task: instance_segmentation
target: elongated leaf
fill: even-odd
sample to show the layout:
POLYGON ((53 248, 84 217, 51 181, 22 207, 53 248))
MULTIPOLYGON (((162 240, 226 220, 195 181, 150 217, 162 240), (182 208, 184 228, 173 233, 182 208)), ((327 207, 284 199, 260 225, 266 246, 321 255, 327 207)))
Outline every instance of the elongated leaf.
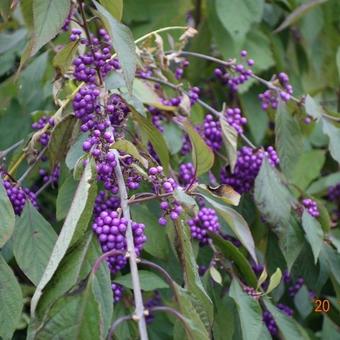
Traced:
POLYGON ((72 176, 68 176, 64 181, 61 186, 58 192, 56 204, 56 217, 58 221, 63 220, 67 215, 71 205, 75 192, 77 188, 78 182, 74 180, 72 176))
POLYGON ((248 31, 249 31, 252 24, 261 21, 264 5, 264 0, 216 0, 216 5, 217 14, 221 22, 226 29, 230 34, 235 41, 242 41, 248 31))
POLYGON ((257 206, 265 219, 274 226, 279 226, 286 223, 289 219, 291 204, 290 206, 291 199, 289 191, 284 185, 281 180, 276 169, 271 166, 266 158, 265 158, 262 163, 259 173, 255 181, 255 201, 257 206))
POLYGON ((199 184, 198 186, 198 190, 199 192, 208 193, 217 198, 219 198, 226 203, 231 205, 238 206, 240 199, 241 195, 234 190, 233 189, 233 188, 227 185, 221 185, 217 187, 213 188, 214 187, 207 187, 207 186, 203 184, 199 184))
POLYGON ((152 145, 159 157, 166 174, 169 170, 169 155, 165 141, 162 135, 154 126, 150 121, 137 112, 133 110, 133 115, 140 127, 146 134, 152 145))
POLYGON ((4 340, 11 339, 14 332, 16 328, 19 323, 23 307, 23 298, 21 289, 19 284, 13 272, 0 254, 0 303, 1 307, 0 320, 0 335, 4 340))
POLYGON ((301 130, 299 125, 295 118, 288 112, 286 104, 280 101, 277 111, 276 115, 275 126, 275 134, 276 138, 275 142, 276 148, 278 152, 280 160, 280 165, 285 175, 289 177, 293 169, 303 150, 303 138, 301 130))
POLYGON ((307 114, 317 120, 321 118, 323 110, 321 107, 311 96, 307 95, 305 99, 305 109, 307 114))
POLYGON ((56 243, 53 249, 52 254, 49 260, 42 277, 32 298, 31 305, 31 312, 33 317, 43 289, 51 279, 58 267, 72 241, 75 242, 85 231, 92 214, 93 205, 96 193, 96 189, 92 182, 94 176, 91 162, 89 162, 84 171, 73 199, 70 209, 56 243))
POLYGON ((204 288, 198 273, 198 267, 196 263, 194 254, 190 239, 188 226, 178 221, 174 222, 178 239, 178 248, 177 246, 178 253, 182 266, 185 285, 193 299, 192 301, 193 305, 205 326, 208 331, 210 330, 213 320, 213 305, 211 300, 204 288))
POLYGON ((333 186, 340 182, 340 172, 336 172, 324 177, 323 177, 312 183, 312 185, 307 189, 307 193, 311 195, 318 194, 316 193, 326 192, 327 189, 331 186, 333 186))
POLYGON ((207 201, 229 225, 231 229, 235 234, 242 244, 248 251, 252 258, 253 258, 256 263, 257 259, 255 251, 255 244, 248 225, 244 218, 236 211, 231 208, 216 201, 205 194, 202 194, 207 201))
POLYGON ((267 294, 271 292, 273 290, 280 284, 282 276, 282 272, 281 272, 280 268, 277 268, 277 269, 272 275, 270 278, 269 284, 267 289, 266 292, 267 294))
POLYGON ((119 21, 121 21, 123 13, 123 0, 113 0, 115 1, 109 0, 100 0, 100 2, 107 10, 113 17, 119 21))
POLYGON ((329 138, 329 150, 332 157, 339 163, 340 163, 340 147, 339 149, 340 141, 340 128, 333 125, 331 121, 330 121, 326 118, 322 118, 322 121, 323 131, 329 138))
POLYGON ((34 55, 39 49, 56 36, 59 32, 65 20, 69 13, 71 4, 69 0, 33 0, 33 8, 34 28, 31 47, 30 56, 34 55))
POLYGON ((192 156, 196 170, 197 177, 205 173, 210 170, 214 163, 214 155, 212 151, 206 144, 202 138, 196 130, 192 126, 187 120, 183 124, 184 127, 189 136, 192 146, 193 152, 192 150, 193 155, 192 156))
POLYGON ((75 143, 71 146, 66 156, 65 162, 67 166, 70 170, 74 169, 75 166, 77 162, 85 153, 83 150, 82 146, 84 141, 89 137, 86 133, 82 133, 78 138, 75 143))
POLYGON ((112 16, 105 8, 98 3, 99 2, 94 1, 94 2, 99 13, 98 13, 110 35, 112 40, 112 44, 118 56, 123 72, 126 84, 131 95, 132 93, 132 87, 135 74, 137 61, 136 48, 133 38, 132 34, 128 27, 122 24, 114 18, 112 16))
POLYGON ((322 228, 319 222, 314 218, 305 210, 304 210, 302 218, 302 225, 306 235, 306 239, 307 239, 311 247, 314 257, 315 264, 317 263, 318 259, 322 246, 324 237, 323 233, 322 228))
POLYGON ((2 248, 6 242, 10 239, 14 230, 15 218, 14 212, 13 208, 3 184, 2 180, 0 180, 0 217, 1 215, 0 224, 0 248, 2 248))
POLYGON ((326 2, 328 0, 309 0, 308 2, 304 3, 298 7, 290 14, 285 19, 274 32, 275 33, 281 32, 282 31, 288 27, 293 24, 312 9, 317 6, 322 4, 326 2))
POLYGON ((236 130, 225 121, 224 117, 220 117, 220 122, 222 130, 222 135, 226 149, 228 157, 229 165, 232 173, 234 171, 235 163, 236 165, 237 155, 237 134, 236 130))
POLYGON ((30 280, 36 285, 38 284, 40 280, 51 255, 57 236, 55 232, 51 226, 37 210, 32 205, 28 200, 20 217, 16 223, 13 249, 16 261, 21 269, 30 280))
POLYGON ((53 59, 53 66, 59 69, 62 73, 66 73, 71 65, 74 57, 77 51, 78 44, 78 40, 76 40, 76 41, 68 43, 62 50, 57 53, 53 59))
MULTIPOLYGON (((152 272, 143 270, 139 270, 138 274, 140 279, 141 289, 145 291, 152 291, 156 289, 169 288, 168 284, 163 281, 160 277, 152 272)), ((129 274, 124 275, 114 279, 114 282, 118 283, 128 288, 132 289, 133 287, 132 280, 130 272, 129 274)))
POLYGON ((141 156, 138 150, 135 146, 134 144, 127 140, 120 139, 113 144, 112 147, 113 148, 126 153, 132 156, 137 160, 146 168, 148 167, 148 162, 145 158, 141 156))
POLYGON ((209 235, 213 241, 215 245, 222 253, 225 257, 233 261, 236 265, 242 275, 247 284, 255 288, 257 284, 257 280, 255 275, 249 263, 246 258, 238 248, 234 246, 231 242, 225 240, 217 234, 210 233, 209 235))
POLYGON ((236 279, 233 279, 230 288, 229 294, 234 300, 236 304, 240 319, 243 339, 255 340, 259 339, 262 331, 262 311, 260 306, 258 302, 243 291, 236 279))

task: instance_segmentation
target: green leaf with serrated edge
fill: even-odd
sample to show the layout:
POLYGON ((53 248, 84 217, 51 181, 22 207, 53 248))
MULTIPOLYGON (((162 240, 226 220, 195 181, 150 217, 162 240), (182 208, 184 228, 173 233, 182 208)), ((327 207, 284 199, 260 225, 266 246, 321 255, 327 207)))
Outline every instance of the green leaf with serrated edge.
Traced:
POLYGON ((74 57, 77 51, 77 49, 79 41, 77 39, 76 41, 68 43, 62 50, 57 53, 53 59, 53 66, 59 69, 62 73, 66 73, 71 65, 74 57))
POLYGON ((61 261, 65 255, 70 245, 75 243, 84 233, 92 215, 92 210, 96 194, 96 188, 93 182, 94 176, 92 162, 89 162, 85 168, 74 196, 71 206, 51 255, 42 277, 32 298, 31 303, 31 314, 34 316, 37 305, 42 294, 42 291, 51 279, 58 267, 61 261))
POLYGON ((287 223, 289 219, 291 207, 291 195, 279 176, 278 171, 271 166, 266 158, 264 158, 259 172, 255 180, 255 188, 254 193, 256 205, 265 219, 274 226, 277 227, 287 223))
POLYGON ((70 174, 64 181, 58 191, 56 203, 56 217, 58 221, 62 220, 66 217, 69 210, 76 190, 78 185, 78 182, 74 180, 72 176, 70 174))
POLYGON ((286 104, 282 101, 280 101, 276 114, 275 125, 275 144, 280 160, 280 166, 286 176, 290 177, 291 172, 303 151, 303 137, 302 132, 299 125, 297 121, 290 113, 287 108, 286 104))
POLYGON ((123 13, 123 0, 113 0, 115 1, 109 0, 99 0, 100 2, 107 10, 113 17, 119 21, 121 21, 123 13))
POLYGON ((322 108, 311 96, 307 95, 305 99, 305 109, 307 114, 317 120, 321 118, 324 111, 322 108))
POLYGON ((214 244, 223 255, 227 258, 233 261, 236 265, 238 269, 249 286, 256 287, 257 283, 257 279, 249 263, 246 258, 238 248, 234 246, 231 242, 225 240, 219 235, 213 233, 209 233, 209 235, 213 241, 214 244))
POLYGON ((64 159, 69 149, 71 140, 77 119, 73 116, 67 116, 62 120, 58 123, 52 131, 47 151, 50 162, 52 168, 62 160, 64 159))
POLYGON ((252 24, 261 21, 263 11, 264 7, 264 0, 216 0, 215 3, 217 14, 221 22, 225 28, 230 34, 234 41, 241 41, 245 38, 246 34, 250 29, 252 24))
POLYGON ((320 172, 325 162, 325 152, 322 150, 311 150, 303 153, 300 157, 293 169, 291 173, 291 181, 298 186, 301 190, 305 190, 311 182, 319 176, 320 176, 320 172))
MULTIPOLYGON (((73 248, 62 261, 58 269, 51 280, 46 287, 39 303, 37 311, 38 325, 43 321, 44 317, 53 304, 70 290, 74 286, 86 278, 92 269, 95 262, 100 256, 103 253, 91 230, 82 241, 73 248)), ((104 260, 96 272, 93 286, 96 299, 100 305, 103 312, 104 329, 106 330, 110 327, 112 312, 112 294, 110 273, 104 260)))
POLYGON ((53 228, 36 209, 32 205, 28 200, 21 215, 16 222, 15 228, 13 250, 16 261, 20 268, 31 281, 36 285, 38 284, 43 274, 53 249, 57 236, 53 228))
POLYGON ((111 146, 111 147, 120 151, 128 154, 132 156, 137 160, 146 168, 148 168, 148 162, 145 158, 141 156, 136 146, 129 141, 127 140, 121 139, 117 141, 111 146))
POLYGON ((174 197, 186 210, 190 215, 196 215, 198 212, 198 206, 196 200, 191 196, 184 192, 182 188, 181 187, 177 187, 174 192, 174 197))
POLYGON ((249 296, 248 294, 243 291, 240 285, 235 278, 232 281, 229 292, 230 297, 235 301, 240 319, 243 339, 248 340, 260 339, 260 337, 262 330, 262 311, 258 301, 249 296))
POLYGON ((177 252, 182 266, 185 285, 191 296, 193 305, 199 315, 208 332, 211 328, 213 320, 213 305, 211 300, 204 288, 198 273, 198 267, 196 263, 190 239, 189 227, 178 220, 174 222, 177 238, 177 252))
MULTIPOLYGON (((161 278, 156 274, 152 272, 144 270, 139 270, 138 273, 142 290, 147 291, 152 291, 158 289, 160 289, 169 288, 168 284, 161 278)), ((114 280, 115 283, 118 283, 128 288, 132 289, 133 287, 131 275, 130 273, 125 275, 117 277, 114 280)))
POLYGON ((271 275, 268 287, 266 291, 266 294, 268 294, 272 291, 280 284, 282 277, 282 273, 280 269, 281 268, 277 268, 275 272, 271 275))
POLYGON ((334 160, 336 160, 339 164, 340 162, 340 147, 339 149, 340 141, 340 128, 335 126, 328 118, 323 117, 322 119, 322 123, 323 131, 329 138, 329 151, 334 160))
POLYGON ((237 134, 236 130, 225 121, 224 117, 220 116, 220 122, 222 130, 222 136, 227 153, 227 155, 231 172, 233 172, 236 164, 237 156, 237 134))
POLYGON ((242 244, 248 251, 252 258, 257 262, 257 258, 255 252, 255 246, 253 238, 248 225, 244 218, 236 211, 228 206, 224 205, 213 199, 204 193, 200 193, 207 201, 229 225, 231 229, 242 244))
POLYGON ((293 24, 315 7, 322 4, 326 2, 328 0, 312 0, 305 3, 294 9, 294 11, 287 16, 284 21, 280 24, 278 28, 275 29, 274 33, 277 33, 282 31, 293 24))
POLYGON ((201 193, 208 193, 215 197, 220 199, 226 203, 231 205, 238 206, 241 196, 241 195, 234 190, 231 186, 225 185, 221 185, 215 188, 206 186, 205 184, 199 184, 197 187, 197 191, 201 193))
POLYGON ((0 248, 2 248, 5 244, 11 237, 13 233, 14 229, 15 219, 14 211, 11 203, 9 199, 6 191, 3 185, 3 181, 1 179, 0 181, 0 214, 1 218, 0 223, 0 248))
POLYGON ((30 56, 34 55, 39 49, 55 37, 59 33, 62 26, 70 11, 70 6, 71 4, 69 0, 33 0, 33 30, 32 45, 30 49, 30 56))
POLYGON ((102 20, 111 38, 113 47, 117 54, 123 73, 126 84, 130 94, 132 93, 132 89, 133 83, 135 76, 137 61, 136 48, 132 34, 129 28, 118 21, 102 6, 97 2, 93 1, 98 11, 98 15, 102 20))
POLYGON ((183 126, 185 130, 189 136, 192 146, 192 156, 195 168, 196 168, 196 175, 199 176, 209 171, 212 166, 213 166, 214 162, 214 155, 212 151, 206 144, 202 138, 199 134, 188 121, 184 121, 183 126))
POLYGON ((303 339, 307 340, 309 338, 307 334, 303 329, 293 318, 288 316, 276 307, 272 303, 268 298, 264 298, 263 300, 267 310, 272 314, 275 321, 281 333, 285 339, 303 339))
POLYGON ((319 222, 314 218, 304 209, 304 211, 302 217, 302 225, 305 232, 305 234, 306 238, 310 245, 314 256, 314 260, 315 264, 317 263, 318 259, 324 239, 322 228, 319 222))
POLYGON ((0 303, 1 307, 0 320, 0 335, 4 340, 11 339, 14 332, 20 320, 23 307, 23 298, 21 289, 19 284, 12 270, 5 261, 0 252, 0 303))
POLYGON ((166 174, 168 174, 169 170, 169 155, 168 150, 166 144, 162 135, 154 126, 150 121, 137 112, 138 111, 133 110, 133 116, 139 126, 146 134, 152 145, 159 157, 162 165, 166 174))

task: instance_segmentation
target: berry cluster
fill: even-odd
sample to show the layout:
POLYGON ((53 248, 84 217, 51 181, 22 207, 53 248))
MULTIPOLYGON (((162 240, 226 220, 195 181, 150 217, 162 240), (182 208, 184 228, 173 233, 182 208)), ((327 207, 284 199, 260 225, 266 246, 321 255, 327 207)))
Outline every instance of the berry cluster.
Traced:
POLYGON ((306 198, 302 200, 302 203, 304 207, 311 216, 316 218, 319 217, 320 214, 316 201, 313 200, 309 198, 306 198))
POLYGON ((304 281, 303 277, 299 277, 294 284, 293 284, 288 288, 288 292, 291 297, 294 297, 303 285, 304 283, 304 281))
POLYGON ((243 287, 244 292, 254 299, 257 300, 260 298, 261 294, 262 293, 255 291, 257 290, 252 287, 246 286, 243 287))
POLYGON ((333 211, 333 214, 332 219, 334 219, 336 221, 340 219, 340 182, 338 185, 332 186, 328 189, 328 199, 333 202, 335 203, 336 207, 333 211))
MULTIPOLYGON (((272 336, 276 336, 278 333, 278 328, 276 323, 272 315, 269 311, 267 311, 267 310, 263 312, 263 321, 272 336)), ((283 304, 278 304, 277 307, 279 310, 285 314, 290 317, 293 315, 293 310, 287 306, 283 304)))
MULTIPOLYGON (((156 307, 162 305, 162 302, 160 294, 158 291, 155 291, 154 295, 147 301, 146 302, 144 305, 147 310, 153 307, 156 307)), ((147 323, 151 323, 154 319, 154 315, 151 313, 149 313, 146 317, 146 321, 147 323)))
POLYGON ((119 284, 112 282, 111 287, 112 287, 113 297, 114 303, 118 303, 121 299, 123 295, 123 287, 119 284))
POLYGON ((182 146, 180 152, 180 153, 184 156, 190 153, 192 149, 192 147, 190 139, 188 135, 184 135, 183 137, 182 146))
POLYGON ((222 169, 221 174, 221 179, 222 183, 232 186, 235 190, 241 194, 252 190, 254 183, 256 177, 260 169, 263 160, 266 156, 271 166, 276 167, 279 163, 279 159, 276 152, 272 146, 268 146, 267 151, 259 150, 255 150, 249 147, 245 146, 238 151, 237 156, 237 160, 234 171, 232 174, 228 168, 222 169))
POLYGON ((194 165, 191 162, 180 164, 178 177, 181 185, 185 186, 193 182, 195 175, 195 169, 194 165))
POLYGON ((33 206, 37 208, 38 207, 35 193, 31 192, 28 188, 16 187, 16 185, 7 180, 3 180, 3 184, 12 205, 15 213, 16 215, 20 215, 25 205, 28 200, 32 203, 33 206))
POLYGON ((222 139, 222 135, 221 126, 219 121, 214 119, 214 118, 211 114, 207 114, 204 120, 203 127, 203 137, 207 145, 214 151, 219 151, 222 145, 223 140, 222 139))
POLYGON ((190 228, 192 238, 197 239, 200 243, 201 246, 208 244, 209 239, 208 232, 218 233, 220 229, 220 225, 217 214, 214 209, 204 207, 200 210, 195 218, 188 220, 188 224, 190 228))
MULTIPOLYGON (((126 265, 127 261, 124 253, 126 250, 127 245, 126 240, 126 232, 128 224, 128 220, 123 217, 120 217, 117 211, 109 210, 103 210, 97 216, 92 226, 93 230, 96 234, 100 242, 103 252, 107 252, 115 249, 117 252, 121 252, 121 254, 112 255, 107 259, 110 269, 113 274, 119 271, 126 265)), ((143 246, 146 241, 146 237, 144 234, 145 224, 137 223, 132 221, 132 227, 135 249, 137 256, 139 256, 143 248, 143 246)))
POLYGON ((275 85, 277 85, 279 90, 275 89, 268 89, 263 93, 258 96, 261 102, 261 107, 263 110, 267 110, 270 108, 277 109, 279 101, 279 98, 284 101, 287 102, 290 100, 293 93, 293 88, 289 81, 289 78, 287 74, 282 72, 275 76, 272 82, 275 85))
POLYGON ((189 61, 185 59, 181 61, 177 67, 175 71, 175 76, 177 80, 181 79, 183 75, 184 71, 184 69, 188 67, 190 63, 189 62, 189 61))
POLYGON ((100 191, 97 196, 95 200, 94 207, 94 215, 97 216, 99 215, 101 211, 108 210, 112 211, 113 210, 117 210, 120 206, 120 198, 116 196, 115 196, 110 193, 106 191, 100 191))
POLYGON ((44 183, 50 182, 53 185, 57 184, 60 176, 60 165, 56 165, 58 166, 55 166, 51 173, 49 174, 47 170, 42 168, 39 171, 39 175, 41 176, 44 183))
POLYGON ((236 108, 230 108, 226 109, 225 116, 227 122, 235 129, 238 134, 242 134, 244 130, 243 131, 243 126, 247 123, 247 119, 241 115, 241 111, 239 108, 235 107, 236 108))
MULTIPOLYGON (((54 121, 52 117, 46 116, 42 116, 38 121, 33 123, 32 126, 33 129, 37 131, 42 129, 45 128, 46 125, 48 125, 52 127, 54 126, 54 121)), ((43 146, 47 146, 49 142, 50 137, 50 133, 51 132, 47 131, 43 133, 42 133, 39 138, 39 143, 43 146)))

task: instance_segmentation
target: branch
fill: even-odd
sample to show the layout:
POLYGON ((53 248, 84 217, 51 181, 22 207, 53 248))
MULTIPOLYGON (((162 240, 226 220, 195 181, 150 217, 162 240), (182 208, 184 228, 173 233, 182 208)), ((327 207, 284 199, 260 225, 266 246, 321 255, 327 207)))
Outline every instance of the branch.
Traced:
MULTIPOLYGON (((134 297, 136 307, 135 312, 135 318, 137 321, 141 340, 147 340, 148 338, 144 313, 144 308, 139 278, 137 264, 137 258, 134 245, 133 235, 131 221, 130 211, 128 203, 128 197, 125 183, 121 167, 119 162, 118 160, 115 168, 115 173, 119 189, 121 201, 121 206, 123 215, 127 220, 128 222, 126 234, 127 242, 127 252, 129 256, 130 269, 131 273, 133 287, 134 297)), ((114 152, 116 159, 119 160, 119 154, 117 150, 111 150, 114 152)))
POLYGON ((114 333, 115 330, 118 326, 119 325, 125 321, 131 320, 133 319, 131 315, 125 315, 127 316, 123 316, 114 321, 111 327, 107 338, 111 340, 114 333))
POLYGON ((92 273, 95 274, 97 271, 102 261, 111 256, 117 255, 121 255, 124 254, 123 252, 115 249, 113 249, 103 254, 98 258, 97 259, 92 269, 92 273))
POLYGON ((21 144, 22 144, 24 140, 23 139, 19 141, 12 145, 6 149, 2 151, 0 151, 0 158, 2 158, 6 157, 8 153, 9 153, 16 148, 21 144))

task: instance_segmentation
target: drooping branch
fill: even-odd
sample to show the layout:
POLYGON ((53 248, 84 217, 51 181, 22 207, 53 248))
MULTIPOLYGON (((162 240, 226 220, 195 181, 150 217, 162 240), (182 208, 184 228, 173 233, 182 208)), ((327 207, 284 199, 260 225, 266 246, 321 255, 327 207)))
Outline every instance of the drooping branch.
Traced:
POLYGON ((126 321, 132 320, 133 319, 131 315, 126 315, 119 318, 114 321, 111 327, 107 338, 110 340, 111 339, 112 339, 114 333, 117 327, 122 323, 126 321))

